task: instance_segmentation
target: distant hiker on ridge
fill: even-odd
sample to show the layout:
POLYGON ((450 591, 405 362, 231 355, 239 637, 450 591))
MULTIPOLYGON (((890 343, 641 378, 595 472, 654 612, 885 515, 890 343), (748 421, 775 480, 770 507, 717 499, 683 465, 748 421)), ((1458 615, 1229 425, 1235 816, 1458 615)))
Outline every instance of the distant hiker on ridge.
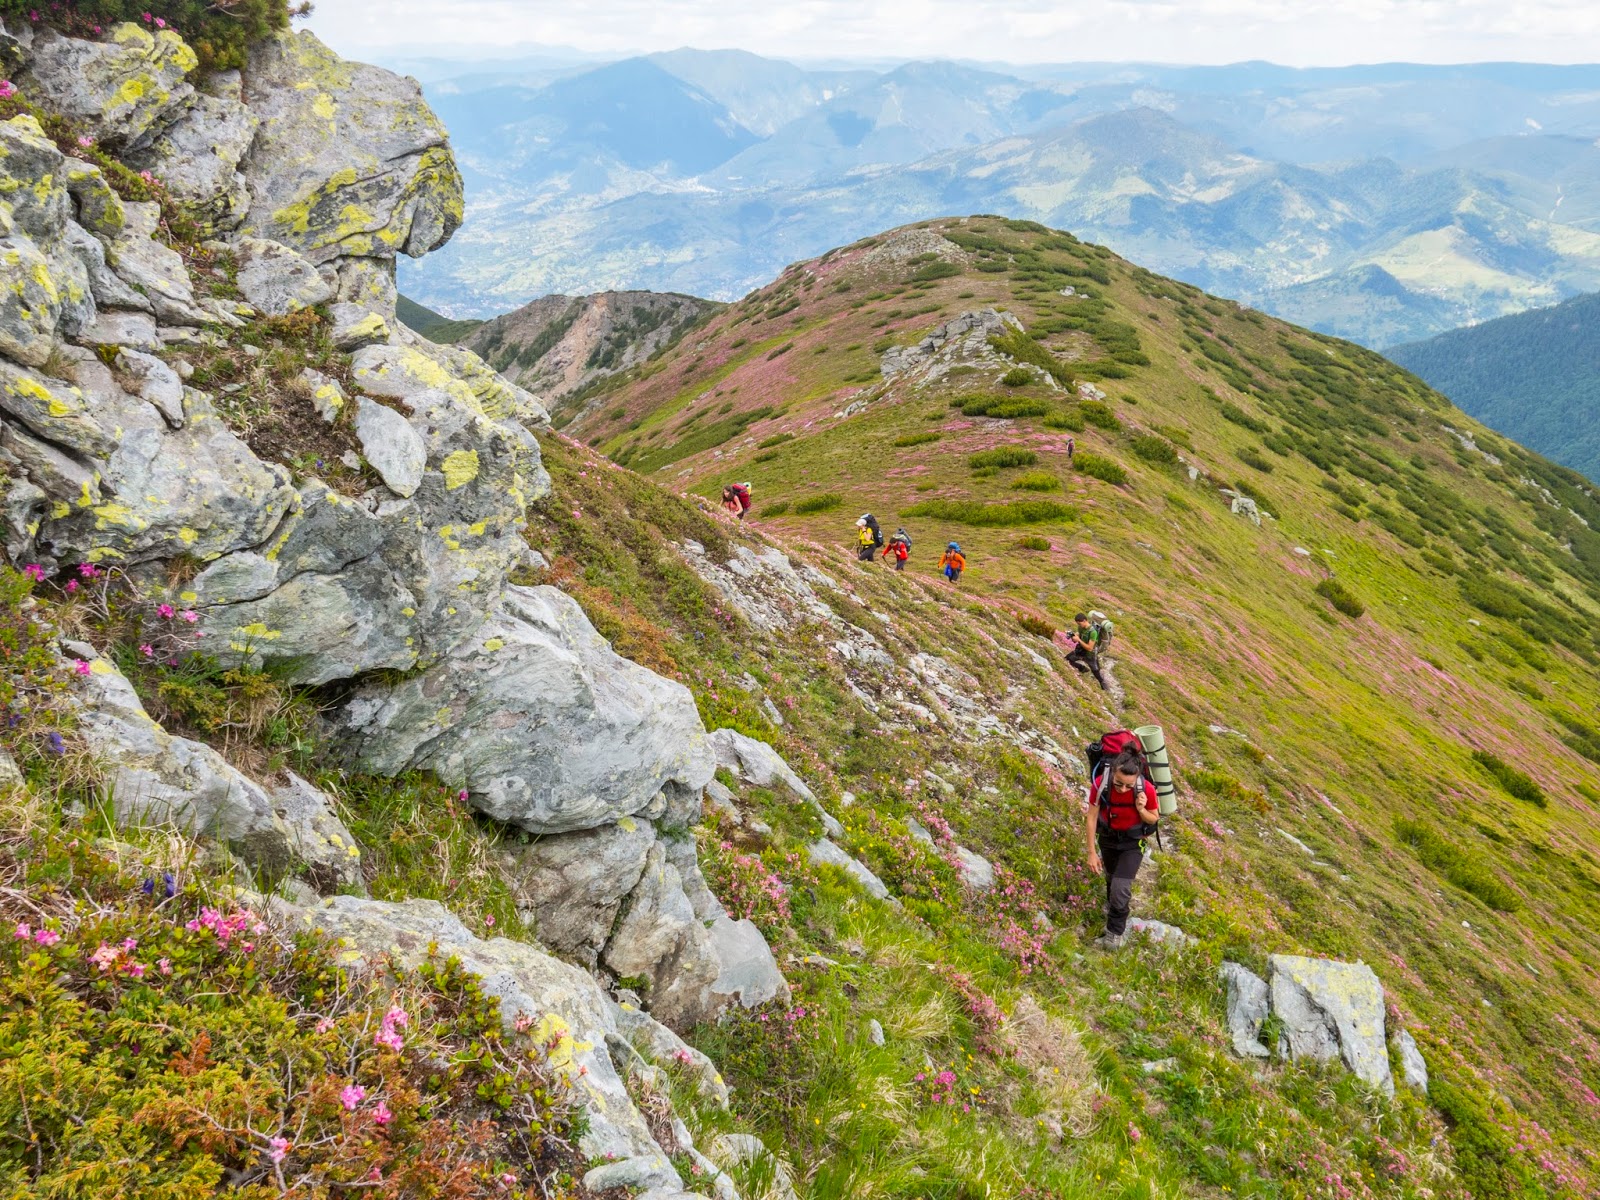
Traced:
MULTIPOLYGON (((1124 943, 1135 877, 1142 863, 1144 837, 1154 829, 1160 818, 1156 789, 1148 777, 1143 754, 1130 733, 1130 744, 1116 751, 1114 756, 1093 774, 1085 803, 1085 831, 1089 868, 1107 879, 1106 928, 1093 944, 1104 949, 1119 949, 1124 943)), ((1105 743, 1118 735, 1106 735, 1105 743)))
POLYGON ((1077 672, 1092 674, 1103 690, 1109 690, 1102 671, 1099 659, 1102 637, 1101 626, 1091 623, 1088 613, 1078 612, 1074 618, 1076 629, 1072 635, 1073 647, 1065 659, 1077 672))
POLYGON ((1073 465, 1075 450, 1075 439, 1069 435, 1066 444, 1066 449, 1069 466, 1073 465))
POLYGON ((951 541, 939 563, 942 574, 953 584, 957 583, 966 565, 966 561, 957 542, 951 541))
POLYGON ((874 515, 869 512, 861 514, 856 523, 858 542, 858 558, 862 561, 871 561, 876 550, 884 544, 881 527, 874 515))
POLYGON ((724 508, 742 522, 751 505, 751 482, 729 484, 723 488, 721 502, 724 508))

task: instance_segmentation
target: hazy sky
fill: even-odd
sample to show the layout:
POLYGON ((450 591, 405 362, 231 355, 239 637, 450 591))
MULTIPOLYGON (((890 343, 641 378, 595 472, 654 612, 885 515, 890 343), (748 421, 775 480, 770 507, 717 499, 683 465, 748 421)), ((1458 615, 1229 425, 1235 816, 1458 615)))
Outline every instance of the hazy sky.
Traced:
POLYGON ((608 54, 669 49, 734 47, 783 58, 960 58, 1015 62, 1118 60, 1213 63, 1260 59, 1295 65, 1331 65, 1383 61, 1445 62, 1511 60, 1570 63, 1600 61, 1600 4, 1590 0, 779 0, 561 0, 318 0, 309 26, 336 49, 348 54, 503 54, 517 44, 565 45, 608 54))

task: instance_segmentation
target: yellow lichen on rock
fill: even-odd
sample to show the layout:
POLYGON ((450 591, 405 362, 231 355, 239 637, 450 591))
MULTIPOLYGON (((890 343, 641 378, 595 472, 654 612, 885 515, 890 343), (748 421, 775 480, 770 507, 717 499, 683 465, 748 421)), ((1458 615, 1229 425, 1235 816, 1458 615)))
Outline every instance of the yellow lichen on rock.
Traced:
POLYGON ((455 490, 466 485, 478 477, 480 467, 479 456, 475 450, 458 450, 447 456, 441 465, 441 469, 445 478, 447 490, 455 490))

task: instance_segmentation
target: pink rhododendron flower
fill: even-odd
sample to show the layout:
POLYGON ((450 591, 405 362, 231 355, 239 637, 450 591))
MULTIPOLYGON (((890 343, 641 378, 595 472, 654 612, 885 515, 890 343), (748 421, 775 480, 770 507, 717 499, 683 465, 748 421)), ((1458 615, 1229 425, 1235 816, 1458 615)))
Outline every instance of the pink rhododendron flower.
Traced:
POLYGON ((289 1144, 287 1139, 280 1136, 270 1139, 269 1143, 270 1149, 268 1157, 274 1165, 280 1164, 287 1155, 289 1144))
POLYGON ((33 932, 30 926, 24 922, 18 922, 14 931, 14 938, 17 940, 30 940, 33 936, 33 932))
POLYGON ((391 1122, 394 1115, 384 1102, 379 1100, 372 1111, 372 1116, 377 1125, 384 1126, 391 1122))
POLYGON ((163 957, 157 963, 158 969, 163 976, 170 976, 173 970, 170 959, 163 957))
POLYGON ((139 648, 142 655, 148 658, 154 656, 154 650, 152 646, 148 644, 142 644, 139 648))
POLYGON ((174 616, 175 610, 172 605, 164 603, 157 606, 157 614, 164 619, 170 619, 174 616))
POLYGON ((340 1100, 346 1111, 354 1112, 365 1098, 366 1093, 364 1088, 358 1085, 347 1085, 340 1093, 340 1100))
MULTIPOLYGON (((23 568, 23 574, 35 582, 42 582, 45 576, 44 569, 38 564, 29 564, 23 568)), ((8 83, 3 86, 10 86, 8 83)))
POLYGON ((64 590, 69 594, 75 593, 78 589, 78 582, 75 580, 69 580, 66 584, 64 590))
POLYGON ((46 929, 40 929, 34 933, 34 940, 39 946, 51 947, 59 943, 61 939, 59 934, 52 930, 46 929))
POLYGON ((81 676, 86 676, 90 674, 92 670, 90 663, 83 660, 78 660, 75 664, 74 668, 77 674, 81 676))
POLYGON ((193 610, 184 610, 180 615, 185 622, 192 623, 197 622, 199 618, 198 613, 193 610))

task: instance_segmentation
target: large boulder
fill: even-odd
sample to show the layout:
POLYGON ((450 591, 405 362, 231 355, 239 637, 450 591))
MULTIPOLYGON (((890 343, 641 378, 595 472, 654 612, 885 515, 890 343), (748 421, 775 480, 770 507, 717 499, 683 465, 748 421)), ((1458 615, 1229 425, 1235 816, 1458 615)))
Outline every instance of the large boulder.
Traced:
POLYGON ((352 760, 368 771, 392 775, 411 768, 428 769, 467 788, 474 806, 493 817, 542 835, 590 829, 655 808, 686 822, 698 809, 699 793, 715 772, 714 761, 689 690, 615 654, 572 598, 554 588, 511 586, 472 637, 433 666, 404 681, 369 684, 356 692, 337 717, 352 760))
POLYGON ((592 969, 609 939, 625 899, 639 883, 656 833, 648 820, 626 816, 599 828, 541 838, 525 846, 510 842, 502 852, 503 873, 512 884, 521 915, 532 925, 543 945, 592 969))
POLYGON ((1224 961, 1219 972, 1227 988, 1227 1020, 1234 1051, 1242 1057, 1267 1058, 1271 1052, 1260 1040, 1261 1029, 1270 1012, 1268 984, 1239 963, 1224 961))
POLYGON ((190 836, 211 838, 225 844, 249 865, 269 875, 282 875, 303 866, 313 883, 325 890, 359 883, 359 849, 322 794, 299 779, 275 797, 226 762, 218 753, 201 743, 168 734, 147 713, 130 683, 110 661, 75 642, 71 648, 88 671, 74 674, 73 698, 78 730, 104 774, 107 796, 118 825, 172 826, 190 836))
POLYGON ((249 193, 238 167, 255 136, 259 121, 245 104, 239 71, 218 71, 198 84, 202 91, 194 95, 179 117, 148 143, 123 157, 133 168, 152 171, 173 196, 185 202, 198 220, 212 233, 236 228, 249 209, 249 193))
MULTIPOLYGON (((88 495, 60 498, 35 535, 41 555, 63 561, 113 561, 132 564, 187 553, 203 560, 263 542, 292 508, 296 496, 285 467, 263 464, 221 419, 203 392, 183 390, 180 428, 172 428, 172 398, 158 388, 156 369, 130 371, 128 376, 149 395, 124 393, 121 382, 95 355, 76 349, 69 357, 79 385, 48 384, 57 395, 73 397, 66 409, 79 404, 100 429, 118 430, 115 448, 99 463, 99 501, 88 495)), ((93 454, 94 447, 77 447, 57 431, 43 430, 53 441, 93 454)))
POLYGON ((443 127, 424 101, 417 81, 378 68, 341 60, 309 32, 279 32, 254 46, 244 73, 244 94, 261 127, 240 166, 251 198, 245 231, 290 245, 318 264, 345 257, 392 258, 398 251, 417 257, 445 242, 459 225, 463 214, 462 184, 443 127))
POLYGON ((501 1019, 509 1030, 525 1029, 552 1069, 567 1080, 585 1106, 589 1120, 579 1145, 585 1156, 593 1160, 666 1157, 632 1100, 607 1048, 610 1042, 623 1036, 614 1017, 614 1007, 590 975, 529 945, 504 938, 485 940, 473 936, 452 913, 436 902, 416 899, 393 904, 340 895, 308 910, 280 906, 298 928, 320 930, 344 944, 347 964, 358 969, 387 961, 413 969, 433 956, 458 958, 465 969, 481 977, 484 991, 499 1000, 501 1019))
POLYGON ((237 265, 236 284, 246 301, 268 316, 282 316, 325 302, 333 296, 333 290, 314 265, 294 250, 277 242, 255 237, 241 237, 234 243, 237 265))
POLYGON ((195 54, 179 35, 170 30, 149 30, 131 22, 112 27, 106 40, 83 40, 42 28, 33 39, 29 61, 18 82, 41 107, 67 117, 87 128, 95 139, 119 151, 134 151, 145 145, 184 111, 195 91, 186 78, 199 64, 195 54))
POLYGON ((1274 954, 1270 959, 1272 1012, 1284 1022, 1283 1049, 1290 1058, 1308 1057, 1321 1061, 1341 1060, 1349 1070, 1371 1086, 1392 1096, 1394 1088, 1385 1035, 1384 989, 1375 973, 1367 965, 1274 954))
POLYGON ((644 979, 652 1016, 673 1029, 683 1030, 715 1016, 721 1005, 711 992, 721 970, 706 930, 685 893, 683 876, 669 856, 668 847, 657 841, 648 852, 639 883, 630 894, 629 903, 603 955, 603 964, 619 979, 644 979))

